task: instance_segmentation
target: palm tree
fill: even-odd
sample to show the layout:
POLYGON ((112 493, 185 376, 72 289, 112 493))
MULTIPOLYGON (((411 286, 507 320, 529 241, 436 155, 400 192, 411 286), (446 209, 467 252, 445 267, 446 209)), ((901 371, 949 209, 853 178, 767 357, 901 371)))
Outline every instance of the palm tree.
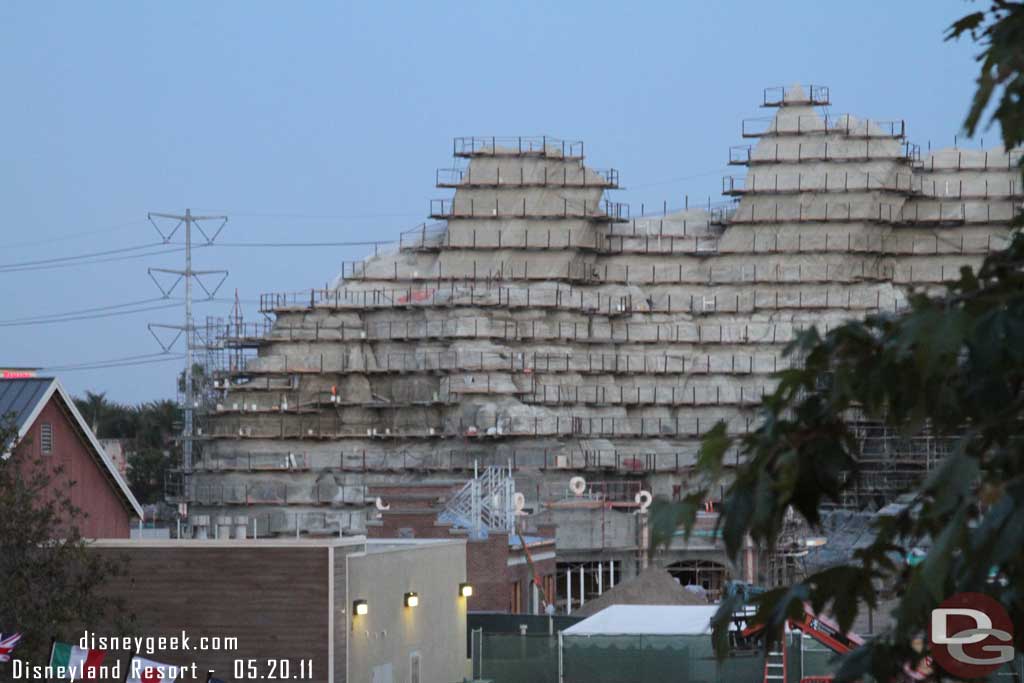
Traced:
POLYGON ((91 429, 99 438, 99 427, 101 418, 108 408, 106 397, 106 392, 100 392, 96 393, 87 390, 85 393, 85 398, 81 400, 84 405, 85 411, 91 420, 91 429))

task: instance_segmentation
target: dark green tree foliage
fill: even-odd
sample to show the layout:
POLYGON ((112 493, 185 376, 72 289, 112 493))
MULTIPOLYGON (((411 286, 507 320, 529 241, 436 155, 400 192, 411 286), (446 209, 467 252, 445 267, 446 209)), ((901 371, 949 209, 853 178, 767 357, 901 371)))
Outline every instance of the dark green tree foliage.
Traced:
MULTIPOLYGON (((911 295, 909 310, 850 322, 823 335, 813 329, 803 334, 785 351, 805 359, 801 367, 782 372, 778 389, 764 400, 758 429, 747 435, 731 436, 719 424, 704 440, 698 461, 699 485, 681 503, 656 502, 652 509, 652 547, 667 545, 677 527, 689 533, 703 501, 726 486, 720 523, 728 555, 735 562, 747 535, 762 548, 773 549, 789 507, 816 526, 823 504, 835 502, 858 475, 858 445, 845 420, 855 413, 913 436, 924 429, 952 440, 955 450, 909 495, 909 504, 895 516, 877 519, 874 541, 843 564, 814 573, 795 585, 775 588, 756 599, 757 621, 769 625, 768 636, 778 633, 786 618, 799 616, 806 600, 817 612, 832 611, 843 629, 849 629, 861 607, 878 605, 877 586, 891 586, 900 596, 892 628, 844 658, 839 677, 851 679, 870 673, 878 680, 889 680, 918 655, 910 643, 926 632, 930 610, 954 592, 974 591, 992 595, 1007 608, 1015 624, 1024 624, 1024 362, 1024 237, 1017 233, 1006 251, 988 256, 976 273, 967 267, 942 296, 911 295), (924 561, 912 567, 902 560, 915 547, 931 547, 924 561), (725 474, 726 455, 737 467, 725 474)), ((964 125, 973 135, 990 105, 1008 150, 1024 143, 1024 11, 1022 3, 997 1, 986 10, 965 17, 950 28, 948 39, 971 35, 983 48, 978 90, 964 125)), ((726 653, 728 619, 741 598, 723 598, 713 635, 719 655, 726 653)), ((1024 650, 1024 629, 1019 630, 1015 646, 1024 650)))
POLYGON ((116 403, 106 400, 105 394, 87 391, 84 398, 75 399, 76 405, 99 438, 123 439, 128 456, 128 484, 141 503, 156 503, 162 501, 164 474, 176 459, 179 449, 174 437, 177 431, 180 414, 178 406, 171 400, 153 401, 132 406, 116 403))
POLYGON ((989 124, 996 122, 1000 124, 1005 149, 1012 149, 1024 143, 1024 13, 1021 2, 994 0, 988 10, 971 13, 953 24, 947 32, 947 41, 969 36, 984 47, 977 59, 981 65, 976 92, 964 125, 966 131, 970 136, 976 132, 990 104, 995 101, 989 124))
POLYGON ((30 455, 30 449, 17 449, 16 432, 7 420, 0 421, 0 450, 11 454, 0 459, 0 575, 3 579, 3 588, 0 592, 0 633, 22 632, 24 637, 14 652, 14 657, 40 664, 48 659, 51 637, 71 639, 80 625, 101 622, 106 614, 123 628, 129 624, 123 604, 102 594, 102 585, 124 575, 124 566, 89 551, 74 522, 84 520, 85 514, 71 503, 69 492, 74 483, 60 466, 53 470, 49 460, 43 465, 30 455))

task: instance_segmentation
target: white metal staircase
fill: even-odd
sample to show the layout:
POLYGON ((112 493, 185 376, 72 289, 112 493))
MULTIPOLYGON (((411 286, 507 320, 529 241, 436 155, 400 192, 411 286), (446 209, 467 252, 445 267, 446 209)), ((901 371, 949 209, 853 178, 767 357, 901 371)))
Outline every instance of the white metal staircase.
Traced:
POLYGON ((489 532, 494 531, 512 532, 514 530, 515 512, 514 502, 515 486, 510 468, 496 467, 488 467, 479 472, 474 466, 474 476, 447 503, 444 510, 438 517, 439 521, 450 523, 456 527, 468 530, 471 537, 477 539, 486 538, 489 532))

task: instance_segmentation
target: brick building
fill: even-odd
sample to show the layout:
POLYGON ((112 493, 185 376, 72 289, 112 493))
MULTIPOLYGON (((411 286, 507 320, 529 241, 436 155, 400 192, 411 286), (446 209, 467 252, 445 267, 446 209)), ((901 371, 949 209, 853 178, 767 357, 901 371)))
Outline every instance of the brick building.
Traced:
MULTIPOLYGON (((373 541, 357 536, 340 538, 177 540, 145 539, 96 541, 91 551, 124 561, 128 579, 110 584, 105 590, 131 607, 138 635, 157 638, 188 634, 195 649, 188 650, 172 646, 142 655, 169 665, 187 667, 196 664, 197 678, 188 673, 177 678, 178 683, 205 682, 207 670, 223 680, 292 679, 315 683, 387 681, 449 682, 464 679, 469 670, 465 652, 467 603, 459 594, 459 585, 466 581, 464 540, 373 541), (414 590, 420 601, 414 608, 403 604, 403 595, 414 590), (354 613, 355 601, 367 604, 367 614, 354 613)), ((116 623, 85 624, 95 634, 116 634, 116 623)), ((127 666, 131 651, 113 650, 107 660, 127 666)), ((81 635, 78 631, 59 635, 66 639, 81 635)))
MULTIPOLYGON (((8 421, 17 434, 13 445, 19 468, 42 466, 54 471, 63 467, 64 476, 75 483, 69 491, 61 484, 54 482, 54 495, 70 495, 71 502, 83 515, 73 521, 85 538, 129 538, 131 524, 142 517, 143 511, 121 474, 113 464, 94 434, 75 406, 73 400, 56 378, 27 376, 10 377, 12 373, 6 373, 0 381, 0 420, 8 421)), ((9 456, 10 444, 2 444, 4 455, 9 456)))
POLYGON ((543 598, 533 581, 535 573, 539 578, 545 594, 553 600, 555 595, 556 552, 553 529, 540 527, 533 533, 513 534, 489 529, 485 535, 477 535, 451 522, 439 520, 439 515, 452 495, 466 483, 461 480, 415 483, 399 483, 369 487, 369 494, 381 500, 378 519, 367 521, 368 538, 444 538, 461 537, 467 539, 467 579, 475 589, 468 601, 469 611, 543 614, 543 598))

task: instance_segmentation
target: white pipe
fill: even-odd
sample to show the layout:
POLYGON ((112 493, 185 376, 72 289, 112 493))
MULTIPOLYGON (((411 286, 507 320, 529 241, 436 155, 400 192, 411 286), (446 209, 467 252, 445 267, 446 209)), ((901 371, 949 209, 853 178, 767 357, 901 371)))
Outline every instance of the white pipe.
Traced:
POLYGON ((567 604, 566 609, 566 614, 571 616, 572 610, 572 573, 571 568, 567 568, 566 573, 567 604))
POLYGON ((558 636, 558 677, 559 683, 564 683, 563 651, 563 635, 561 631, 559 631, 558 636))
POLYGON ((615 583, 614 560, 610 560, 609 564, 610 566, 610 576, 609 587, 614 588, 615 583))
POLYGON ((600 597, 603 593, 603 562, 599 561, 598 564, 597 580, 598 594, 600 597))
POLYGON ((579 570, 580 576, 580 599, 581 607, 583 607, 585 603, 585 598, 584 575, 584 566, 582 563, 579 570))

